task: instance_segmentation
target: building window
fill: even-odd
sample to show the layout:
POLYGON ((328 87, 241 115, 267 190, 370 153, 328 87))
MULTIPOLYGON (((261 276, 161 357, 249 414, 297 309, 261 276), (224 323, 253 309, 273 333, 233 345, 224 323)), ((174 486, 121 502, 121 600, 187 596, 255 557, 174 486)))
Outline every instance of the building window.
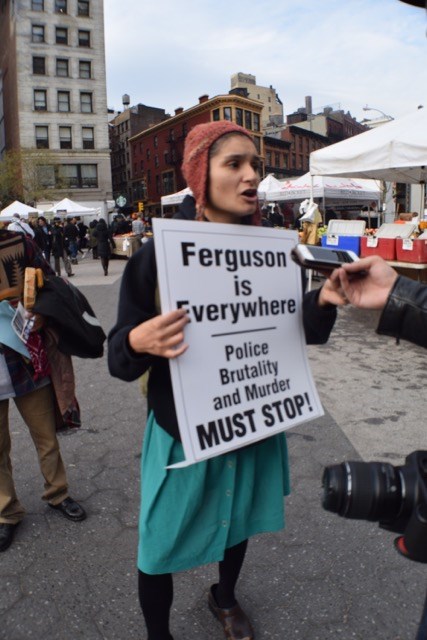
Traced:
POLYGON ((55 38, 56 44, 63 44, 67 45, 68 43, 68 29, 66 28, 60 27, 56 27, 55 32, 55 38))
POLYGON ((91 93, 81 92, 80 95, 80 108, 82 113, 92 113, 93 111, 92 95, 91 93))
POLYGON ((81 47, 90 47, 90 31, 84 30, 79 30, 78 33, 78 46, 81 47))
POLYGON ((48 126, 36 126, 35 128, 36 148, 41 149, 48 149, 49 147, 48 126))
POLYGON ((230 121, 232 120, 231 107, 224 107, 224 119, 230 121))
POLYGON ((244 114, 245 120, 245 127, 250 130, 252 129, 252 113, 249 111, 245 110, 244 114))
POLYGON ((47 109, 47 91, 45 90, 34 90, 34 109, 38 111, 46 111, 47 109))
POLYGON ((253 130, 256 131, 260 131, 260 118, 259 114, 253 113, 253 130))
POLYGON ((64 188, 97 188, 98 184, 97 165, 81 164, 71 164, 69 165, 59 165, 58 170, 58 186, 64 188))
POLYGON ((70 112, 70 92, 66 91, 58 91, 57 97, 58 99, 58 111, 61 112, 70 112))
POLYGON ((92 127, 82 127, 82 137, 83 149, 94 149, 94 128, 92 127))
POLYGON ((235 110, 236 124, 243 126, 243 110, 240 108, 236 108, 235 110))
POLYGON ((84 188, 97 188, 98 184, 97 165, 93 164, 89 164, 85 165, 80 165, 81 181, 81 186, 84 188))
POLYGON ((156 192, 159 194, 161 194, 161 179, 159 175, 156 175, 156 192))
POLYGON ((280 154, 279 152, 275 152, 275 166, 276 168, 280 168, 280 154))
POLYGON ((220 119, 220 111, 219 109, 215 109, 214 111, 213 109, 212 115, 213 121, 219 121, 220 119))
POLYGON ((260 139, 258 136, 254 136, 253 139, 253 141, 255 145, 258 155, 259 154, 261 153, 261 148, 260 139))
POLYGON ((157 148, 158 148, 158 138, 157 136, 158 135, 154 136, 154 147, 157 148))
POLYGON ((45 59, 44 57, 33 56, 32 61, 33 70, 33 74, 40 75, 44 75, 46 74, 46 70, 45 59))
POLYGON ((31 9, 34 11, 38 11, 43 12, 44 10, 44 0, 32 0, 31 3, 31 9))
POLYGON ((89 17, 90 13, 89 12, 89 0, 78 0, 77 7, 77 14, 78 16, 89 17))
POLYGON ((173 171, 169 171, 162 174, 163 189, 162 190, 163 195, 166 195, 174 192, 174 173, 173 171))
POLYGON ((55 13, 58 13, 67 14, 67 0, 55 0, 55 13))
POLYGON ((146 150, 146 159, 149 160, 151 156, 150 150, 148 147, 146 150))
POLYGON ((57 58, 56 61, 56 75, 59 77, 69 77, 69 60, 67 59, 63 59, 57 58))
POLYGON ((157 153, 154 158, 155 166, 156 168, 159 167, 159 159, 157 153))
POLYGON ((72 131, 71 127, 67 126, 60 126, 59 129, 59 136, 60 148, 63 149, 71 149, 72 147, 72 131))
POLYGON ((267 151, 266 154, 266 165, 269 167, 273 166, 272 165, 272 153, 269 151, 267 151))
POLYGON ((89 61, 79 60, 79 76, 80 78, 89 79, 92 77, 91 68, 91 61, 89 61))
POLYGON ((35 43, 44 43, 45 41, 45 27, 42 25, 32 25, 32 42, 35 43))

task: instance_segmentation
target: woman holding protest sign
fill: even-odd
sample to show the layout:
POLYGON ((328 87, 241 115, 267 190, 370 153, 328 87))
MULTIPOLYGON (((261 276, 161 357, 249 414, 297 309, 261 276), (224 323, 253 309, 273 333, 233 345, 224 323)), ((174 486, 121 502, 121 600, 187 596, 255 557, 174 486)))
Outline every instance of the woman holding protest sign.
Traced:
MULTIPOLYGON (((157 275, 153 241, 148 241, 128 262, 122 281, 117 322, 109 337, 109 365, 111 374, 125 380, 135 380, 149 369, 148 392, 149 414, 145 434, 142 458, 142 495, 139 528, 138 568, 140 601, 147 627, 149 640, 170 640, 169 615, 173 597, 172 573, 212 562, 219 562, 219 582, 211 587, 208 596, 209 607, 222 626, 228 640, 250 640, 255 637, 251 624, 235 598, 235 588, 243 562, 249 537, 262 532, 279 530, 284 527, 284 496, 290 492, 286 439, 283 433, 220 456, 179 469, 165 468, 184 459, 175 410, 168 360, 180 356, 189 347, 184 341, 188 314, 182 308, 161 315, 157 298, 157 275)), ((187 196, 177 217, 207 222, 261 225, 261 220, 256 189, 260 180, 260 160, 249 131, 228 121, 219 121, 194 127, 187 136, 184 154, 183 172, 195 198, 187 196)), ((323 287, 304 296, 303 306, 304 326, 307 343, 326 343, 336 318, 336 305, 343 301, 327 281, 323 287)))

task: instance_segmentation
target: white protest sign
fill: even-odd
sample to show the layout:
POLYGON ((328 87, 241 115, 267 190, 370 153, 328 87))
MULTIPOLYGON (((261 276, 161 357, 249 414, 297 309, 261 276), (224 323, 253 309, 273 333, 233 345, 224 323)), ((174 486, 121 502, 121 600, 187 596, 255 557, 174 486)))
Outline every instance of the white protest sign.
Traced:
POLYGON ((260 227, 164 219, 154 219, 154 237, 162 313, 181 307, 186 309, 191 321, 185 328, 185 341, 189 346, 186 352, 170 362, 173 391, 181 437, 186 459, 180 466, 206 459, 249 444, 324 414, 309 367, 302 323, 301 271, 290 258, 290 252, 297 242, 297 232, 260 227))

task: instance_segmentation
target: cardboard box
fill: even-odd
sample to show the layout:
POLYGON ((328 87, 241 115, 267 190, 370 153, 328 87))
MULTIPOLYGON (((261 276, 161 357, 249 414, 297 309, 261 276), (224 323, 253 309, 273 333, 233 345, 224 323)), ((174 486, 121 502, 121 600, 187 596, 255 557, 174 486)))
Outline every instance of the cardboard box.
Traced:
POLYGON ((427 238, 408 238, 404 239, 398 238, 396 241, 396 258, 398 261, 414 263, 420 264, 427 263, 427 238))

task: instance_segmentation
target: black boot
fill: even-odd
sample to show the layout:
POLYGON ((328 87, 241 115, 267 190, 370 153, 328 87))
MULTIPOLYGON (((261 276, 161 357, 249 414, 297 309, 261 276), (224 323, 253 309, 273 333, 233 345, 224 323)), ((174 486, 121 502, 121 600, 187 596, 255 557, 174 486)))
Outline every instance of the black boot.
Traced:
POLYGON ((0 552, 7 550, 12 543, 17 527, 19 523, 12 524, 6 523, 0 523, 0 552))

